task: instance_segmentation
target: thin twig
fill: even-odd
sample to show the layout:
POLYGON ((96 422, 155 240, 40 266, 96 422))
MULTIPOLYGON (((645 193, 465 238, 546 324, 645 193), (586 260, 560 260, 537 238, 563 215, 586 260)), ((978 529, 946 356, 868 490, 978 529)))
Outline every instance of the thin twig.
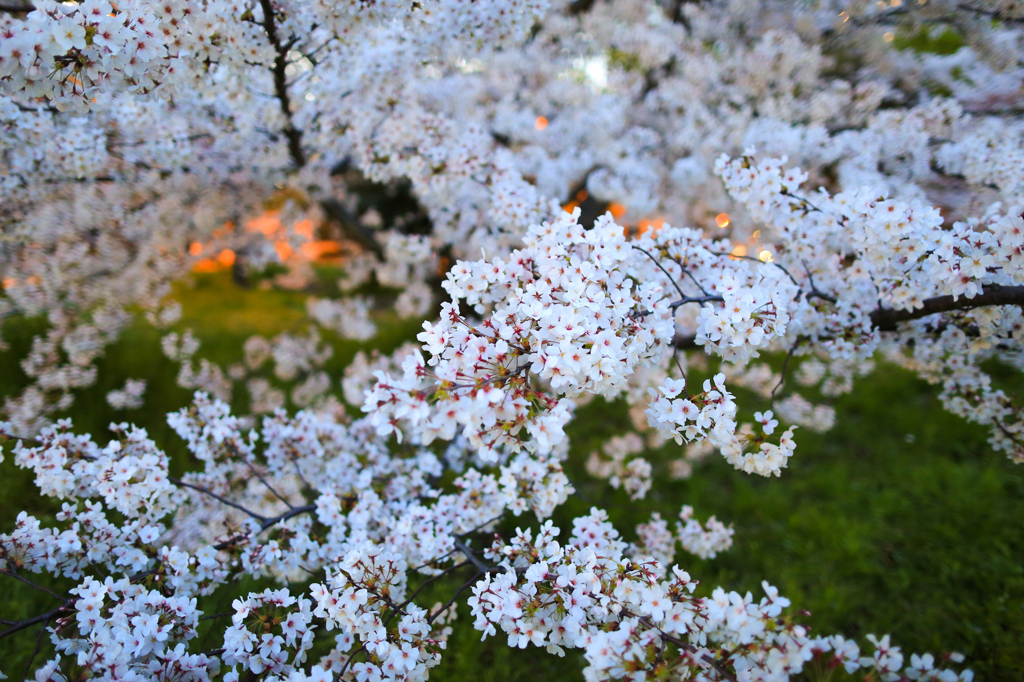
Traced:
POLYGON ((246 459, 246 462, 252 472, 270 492, 290 509, 295 508, 288 500, 274 489, 257 470, 252 462, 246 459))
POLYGON ((338 675, 338 679, 342 679, 346 671, 353 660, 356 654, 364 650, 366 644, 363 644, 354 651, 352 653, 346 661, 338 675))
POLYGON ((393 607, 392 612, 381 623, 386 627, 391 620, 399 613, 404 613, 404 608, 414 601, 414 600, 426 586, 439 579, 461 568, 472 564, 467 560, 446 569, 442 572, 431 577, 423 581, 409 597, 399 605, 393 607))
POLYGON ((233 616, 236 612, 223 612, 221 613, 213 614, 200 617, 196 620, 201 621, 210 620, 228 616, 233 616))
MULTIPOLYGON (((622 613, 630 617, 636 617, 640 622, 657 631, 662 639, 671 642, 681 649, 691 653, 695 653, 699 650, 694 646, 666 632, 653 623, 648 617, 633 613, 627 609, 623 609, 622 613)), ((705 654, 701 659, 713 666, 717 672, 731 682, 738 682, 736 677, 731 673, 715 659, 705 654)))
POLYGON ((47 625, 44 621, 37 636, 35 645, 33 652, 28 661, 24 670, 23 677, 24 680, 28 680, 33 663, 40 650, 43 636, 47 631, 47 625))
POLYGON ((666 276, 678 292, 681 298, 686 299, 687 297, 675 279, 662 265, 653 255, 641 247, 634 244, 632 248, 640 251, 649 257, 666 276))
POLYGON ((280 131, 287 138, 289 155, 296 166, 300 168, 306 165, 306 158, 302 146, 302 131, 295 127, 294 123, 286 72, 289 63, 288 54, 297 41, 294 37, 282 42, 275 19, 275 8, 272 0, 259 0, 264 15, 262 24, 268 40, 275 51, 275 56, 272 71, 275 95, 279 102, 279 107, 287 125, 280 131))
POLYGON ((316 495, 316 492, 312 486, 305 477, 302 473, 298 463, 298 459, 292 459, 291 461, 295 469, 296 474, 302 483, 310 494, 316 495))
POLYGON ((14 571, 9 569, 7 570, 0 571, 0 574, 8 575, 28 585, 33 588, 47 593, 57 599, 63 602, 66 598, 41 585, 30 581, 14 571))
POLYGON ((243 506, 225 498, 222 496, 204 487, 189 483, 173 477, 168 477, 168 480, 175 485, 192 489, 212 497, 223 503, 244 513, 263 524, 267 522, 268 518, 250 510, 243 506))
POLYGON ((460 587, 444 605, 436 612, 428 617, 427 617, 426 621, 431 624, 452 605, 461 593, 475 582, 484 572, 477 571, 464 585, 460 587))
MULTIPOLYGON (((14 622, 12 627, 0 633, 0 639, 1 639, 27 628, 37 623, 43 622, 47 622, 67 607, 73 600, 68 599, 61 606, 48 612, 27 620, 18 622, 14 622)), ((11 622, 5 622, 5 624, 12 624, 11 622)))
POLYGON ((701 291, 705 296, 709 295, 708 291, 704 288, 692 273, 683 265, 681 261, 677 259, 672 259, 679 264, 682 271, 684 275, 688 276, 691 280, 701 291))
POLYGON ((467 558, 470 561, 477 567, 480 572, 485 573, 489 573, 499 571, 500 567, 489 566, 480 560, 473 551, 459 538, 455 538, 454 541, 455 545, 467 558))
MULTIPOLYGON (((744 255, 736 255, 730 252, 708 252, 712 255, 719 256, 727 256, 731 258, 745 260, 755 261, 761 263, 765 263, 758 258, 744 255)), ((800 285, 785 267, 772 260, 767 263, 776 267, 786 274, 793 283, 799 290, 800 285)))
POLYGON ((780 379, 771 392, 770 403, 773 407, 777 391, 782 387, 785 382, 788 364, 796 349, 800 345, 798 343, 789 349, 782 364, 780 379))

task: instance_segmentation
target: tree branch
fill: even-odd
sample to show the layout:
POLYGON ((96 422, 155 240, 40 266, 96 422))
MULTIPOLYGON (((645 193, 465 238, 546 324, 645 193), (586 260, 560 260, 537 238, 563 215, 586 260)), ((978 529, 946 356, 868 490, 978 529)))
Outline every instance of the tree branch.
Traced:
POLYGON ((874 327, 883 332, 895 332, 898 323, 922 318, 933 314, 958 310, 968 310, 981 307, 1008 305, 1024 306, 1024 286, 1009 286, 989 285, 984 288, 984 292, 972 298, 961 296, 955 299, 952 295, 934 297, 924 300, 922 307, 912 310, 899 310, 880 308, 872 312, 870 317, 874 327))
POLYGON ((478 571, 452 595, 452 597, 436 612, 427 617, 427 622, 431 624, 450 607, 461 594, 464 591, 468 588, 483 574, 479 571, 478 571))
POLYGON ((175 485, 192 489, 207 495, 221 502, 246 514, 261 523, 262 526, 272 519, 270 519, 250 510, 243 506, 225 498, 206 488, 194 484, 188 483, 173 477, 168 477, 168 480, 175 485))
POLYGON ((994 20, 1012 24, 1017 24, 1024 23, 1024 17, 1018 17, 1008 16, 1007 13, 997 10, 990 10, 980 7, 976 7, 963 2, 957 5, 958 9, 986 16, 994 20))
MULTIPOLYGON (((939 296, 923 300, 922 307, 911 310, 898 310, 881 307, 873 311, 870 316, 873 328, 881 332, 895 332, 899 323, 923 318, 935 314, 960 310, 969 310, 984 307, 1009 305, 1024 306, 1024 286, 1011 286, 989 285, 984 288, 984 292, 972 298, 962 296, 955 298, 951 295, 939 296)), ((681 349, 694 349, 698 347, 695 335, 676 336, 674 343, 675 347, 681 349)))
POLYGON ((455 536, 454 543, 457 549, 464 554, 469 561, 482 573, 492 573, 501 570, 500 567, 489 566, 479 559, 473 551, 459 538, 455 536))
POLYGON ((259 0, 264 15, 263 26, 268 39, 275 51, 275 57, 272 71, 275 95, 279 101, 280 109, 287 123, 282 132, 287 140, 289 154, 294 164, 301 169, 306 163, 306 157, 301 145, 303 132, 295 127, 292 118, 291 103, 286 75, 286 69, 289 63, 288 53, 296 41, 293 37, 286 42, 282 41, 275 21, 274 8, 272 0, 259 0))
MULTIPOLYGON (((68 600, 59 607, 48 612, 27 620, 13 623, 12 627, 0 633, 0 640, 10 635, 20 631, 40 622, 47 622, 67 607, 73 600, 68 600)), ((5 624, 12 624, 12 623, 5 621, 5 624)))

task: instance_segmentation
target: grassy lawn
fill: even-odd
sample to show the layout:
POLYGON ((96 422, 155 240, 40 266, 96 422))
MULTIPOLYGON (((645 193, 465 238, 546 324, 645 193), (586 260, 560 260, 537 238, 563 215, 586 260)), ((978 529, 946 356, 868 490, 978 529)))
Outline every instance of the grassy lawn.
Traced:
MULTIPOLYGON (((797 452, 781 478, 765 479, 736 472, 717 456, 698 467, 690 481, 672 482, 661 476, 648 500, 636 502, 587 475, 582 462, 609 437, 630 430, 625 404, 596 401, 581 409, 570 430, 573 454, 567 470, 580 491, 555 516, 565 530, 570 519, 593 506, 605 507, 630 540, 632 527, 656 510, 672 519, 683 504, 692 504, 702 519, 712 514, 736 527, 735 547, 713 560, 677 557, 708 593, 715 585, 759 594, 761 579, 767 579, 791 600, 813 632, 860 637, 889 632, 906 653, 960 650, 982 680, 1024 680, 1024 539, 1018 527, 1024 514, 1024 471, 987 447, 984 431, 944 412, 928 387, 907 373, 883 364, 871 378, 859 382, 855 393, 838 400, 836 428, 823 436, 799 429, 797 452)), ((163 420, 166 412, 188 404, 190 392, 174 386, 176 367, 159 352, 160 333, 141 320, 100 361, 98 385, 80 392, 69 414, 78 430, 100 435, 110 421, 131 421, 143 426, 175 457, 175 467, 187 467, 182 445, 163 420), (120 413, 108 409, 104 395, 130 377, 149 380, 144 408, 120 413)), ((305 329, 305 293, 239 289, 224 276, 204 276, 175 291, 186 312, 178 328, 192 328, 203 344, 198 355, 225 364, 241 359, 241 343, 252 334, 305 329)), ((481 644, 464 607, 444 661, 431 677, 442 680, 515 680, 580 679, 581 656, 571 653, 563 660, 539 650, 509 650, 501 636, 481 644)), ((0 465, 1 532, 9 530, 19 509, 49 517, 56 505, 35 496, 30 478, 8 459, 0 465)), ((0 397, 14 392, 25 380, 17 364, 38 325, 31 321, 4 330, 12 349, 0 355, 0 397)), ((40 631, 31 629, 0 641, 0 671, 19 680, 40 631)), ((47 594, 29 594, 9 580, 0 620, 18 620, 52 609, 47 594)), ((380 334, 373 345, 387 352, 415 334, 419 325, 383 312, 377 318, 380 334)), ((335 381, 360 346, 323 333, 336 349, 327 369, 335 381)), ((443 585, 422 599, 423 606, 443 599, 443 585)), ((536 522, 531 516, 508 522, 507 529, 536 522)), ((668 449, 650 455, 656 465, 671 456, 668 449)), ((245 409, 246 396, 238 395, 235 408, 245 409)))

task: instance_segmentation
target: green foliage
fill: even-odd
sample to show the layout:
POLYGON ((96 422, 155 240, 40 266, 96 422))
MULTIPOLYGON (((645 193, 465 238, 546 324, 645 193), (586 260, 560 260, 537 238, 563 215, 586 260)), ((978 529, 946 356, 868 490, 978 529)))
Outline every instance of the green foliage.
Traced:
MULTIPOLYGON (((903 371, 882 364, 873 376, 859 382, 854 393, 836 400, 836 428, 822 435, 799 429, 797 451, 781 478, 765 479, 736 472, 715 454, 687 481, 668 481, 666 464, 679 453, 674 443, 648 455, 656 467, 656 483, 649 499, 636 501, 585 474, 584 460, 608 438, 631 429, 625 403, 595 400, 580 410, 569 431, 573 449, 567 472, 579 491, 557 513, 556 520, 567 533, 568 520, 594 506, 605 508, 630 541, 635 524, 647 521, 654 510, 671 520, 683 504, 692 504, 702 520, 713 514, 736 528, 735 547, 711 561, 680 555, 676 560, 700 581, 703 595, 717 586, 759 594, 763 578, 778 587, 814 632, 855 637, 891 632, 905 653, 961 650, 982 680, 1024 679, 1024 664, 1018 654, 1024 637, 1024 539, 1018 529, 1024 510, 1024 472, 987 447, 984 430, 944 413, 930 388, 903 371)), ((181 443, 165 424, 165 413, 188 404, 191 392, 175 387, 176 367, 159 352, 160 333, 141 320, 133 324, 99 363, 98 385, 79 392, 70 413, 77 431, 89 431, 102 441, 110 421, 130 421, 143 426, 172 455, 176 473, 191 466, 181 443), (127 412, 110 411, 104 396, 130 377, 149 381, 144 408, 127 412)), ((241 359, 241 343, 253 333, 272 336, 282 331, 304 331, 306 293, 238 288, 226 274, 198 276, 174 291, 185 310, 177 329, 192 328, 203 343, 199 355, 226 365, 241 359)), ((482 643, 463 605, 444 659, 432 678, 457 681, 581 679, 582 655, 570 650, 563 659, 538 649, 510 650, 501 634, 482 643)), ((51 524, 58 505, 37 495, 30 476, 15 467, 9 456, 0 466, 4 514, 0 532, 9 531, 17 511, 25 509, 51 524)), ((8 324, 3 333, 12 349, 0 355, 0 391, 9 396, 27 381, 16 363, 45 322, 31 320, 8 324)), ((7 580, 0 619, 17 621, 54 608, 54 598, 7 580)), ((32 628, 0 641, 0 669, 14 679, 22 674, 41 630, 32 628)), ((372 344, 386 353, 414 335, 419 325, 383 311, 374 318, 381 332, 372 344)), ((425 606, 444 601, 471 576, 465 571, 431 586, 417 601, 425 606)), ((323 333, 336 349, 327 369, 335 382, 360 345, 323 333)), ((228 612, 233 594, 264 586, 246 583, 225 590, 210 613, 228 612)), ((202 623, 203 650, 218 648, 216 630, 226 619, 202 623)), ((500 530, 506 536, 517 526, 538 525, 530 515, 509 520, 500 530)), ((1019 389, 1005 373, 1000 382, 1006 390, 1019 389)), ((40 655, 53 653, 44 636, 40 655)), ((244 395, 235 399, 236 410, 246 408, 244 395)))
POLYGON ((894 47, 901 50, 910 49, 919 53, 932 53, 942 55, 952 55, 963 46, 963 37, 950 28, 945 28, 941 33, 933 36, 931 30, 928 26, 921 26, 915 34, 904 29, 897 32, 893 41, 894 47))
POLYGON ((643 70, 643 65, 639 55, 635 53, 627 52, 615 48, 611 48, 608 53, 609 65, 618 67, 627 72, 634 71, 638 72, 643 70))

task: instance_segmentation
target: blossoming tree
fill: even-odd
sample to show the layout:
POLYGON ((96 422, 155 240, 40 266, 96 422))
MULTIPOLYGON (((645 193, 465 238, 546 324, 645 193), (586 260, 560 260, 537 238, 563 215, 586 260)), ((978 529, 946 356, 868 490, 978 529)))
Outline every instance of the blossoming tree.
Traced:
MULTIPOLYGON (((839 636, 813 636, 784 610, 790 603, 766 582, 762 599, 717 589, 710 598, 694 597, 695 581, 675 563, 676 547, 706 558, 731 546, 731 529, 684 506, 675 530, 657 514, 627 544, 597 508, 564 533, 547 520, 573 489, 563 469, 574 406, 592 396, 623 397, 635 408, 637 431, 593 454, 587 469, 642 498, 653 484, 643 439, 677 442, 680 476, 708 449, 749 475, 779 476, 797 447, 796 427, 826 431, 835 415, 806 396, 843 394, 883 356, 939 386, 947 410, 989 428, 992 448, 1024 462, 1024 413, 983 369, 1021 370, 1024 317, 1024 132, 1020 118, 1024 12, 1011 2, 690 2, 553 0, 324 2, 320 0, 0 2, 0 6, 0 258, 3 316, 46 316, 48 325, 21 364, 33 384, 7 401, 2 426, 18 466, 33 470, 40 493, 62 501, 54 527, 23 512, 0 542, 0 572, 54 597, 52 610, 8 625, 1 637, 40 627, 56 649, 34 679, 424 680, 443 655, 457 603, 468 602, 476 629, 516 646, 584 650, 586 679, 779 680, 798 675, 812 658, 886 679, 971 679, 952 657, 904 656, 887 638, 870 638, 871 649, 839 636), (166 295, 204 249, 230 249, 236 267, 260 267, 278 256, 260 231, 245 230, 273 195, 283 204, 277 238, 296 245, 313 238, 304 224, 333 221, 362 250, 346 264, 345 290, 370 278, 401 291, 395 309, 411 318, 436 310, 430 279, 446 263, 440 316, 425 322, 417 344, 385 357, 360 356, 346 372, 341 394, 362 416, 347 420, 322 367, 330 353, 317 334, 250 338, 241 364, 225 369, 201 357, 191 333, 167 333, 162 351, 181 365, 179 384, 197 390, 194 405, 167 416, 200 468, 173 478, 163 446, 125 423, 106 444, 51 418, 96 378, 95 361, 140 308, 158 328, 175 323, 181 310, 166 295), (239 596, 212 649, 196 645, 197 626, 212 599, 244 577, 271 579, 278 587, 239 596), (382 184, 406 182, 420 214, 388 217, 360 208, 351 173, 382 184), (952 56, 893 49, 894 40, 923 26, 945 26, 965 42, 952 56), (423 585, 456 578, 449 602, 417 604, 423 585), (252 374, 269 361, 300 411, 288 414, 284 392, 252 374), (226 403, 240 381, 249 392, 254 415, 232 415, 226 403), (729 387, 759 391, 772 408, 748 413, 729 387), (495 540, 496 523, 512 516, 541 525, 495 540), (712 379, 687 380, 711 358, 712 379)), ((307 311, 317 325, 360 340, 374 335, 367 298, 311 299, 307 311)), ((114 409, 140 405, 146 384, 134 379, 108 396, 114 409)))

